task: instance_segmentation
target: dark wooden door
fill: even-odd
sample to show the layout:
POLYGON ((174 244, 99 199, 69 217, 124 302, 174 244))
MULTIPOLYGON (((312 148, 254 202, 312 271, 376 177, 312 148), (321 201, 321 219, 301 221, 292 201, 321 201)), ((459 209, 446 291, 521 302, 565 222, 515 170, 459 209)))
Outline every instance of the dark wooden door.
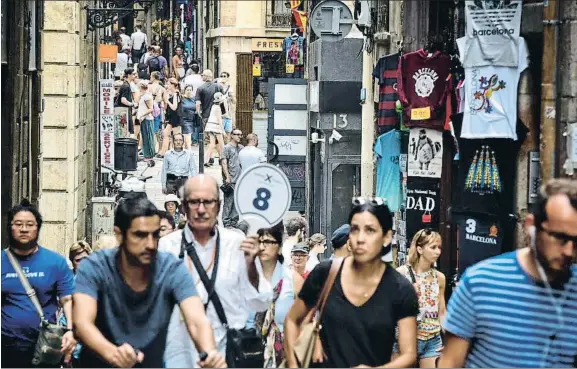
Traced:
POLYGON ((235 117, 236 127, 243 132, 253 132, 253 126, 252 118, 253 110, 253 88, 252 65, 252 53, 237 53, 237 66, 236 71, 237 75, 236 96, 237 101, 236 108, 236 113, 235 117))

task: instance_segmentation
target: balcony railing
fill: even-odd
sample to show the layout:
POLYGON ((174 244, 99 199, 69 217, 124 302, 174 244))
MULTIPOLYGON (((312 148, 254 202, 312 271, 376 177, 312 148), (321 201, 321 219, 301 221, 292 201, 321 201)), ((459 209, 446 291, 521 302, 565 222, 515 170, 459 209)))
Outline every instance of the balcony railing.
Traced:
POLYGON ((290 29, 291 25, 291 20, 292 14, 290 13, 282 13, 280 14, 267 14, 266 22, 266 26, 269 28, 286 28, 290 29))

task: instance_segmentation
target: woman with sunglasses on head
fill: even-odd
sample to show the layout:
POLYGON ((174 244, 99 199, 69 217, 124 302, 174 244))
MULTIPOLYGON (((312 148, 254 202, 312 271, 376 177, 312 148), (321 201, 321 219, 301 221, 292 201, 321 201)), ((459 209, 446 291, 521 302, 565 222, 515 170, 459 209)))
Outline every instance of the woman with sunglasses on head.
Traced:
POLYGON ((353 208, 349 216, 350 233, 349 238, 352 256, 321 262, 307 278, 285 321, 285 350, 288 367, 300 367, 294 351, 301 324, 318 303, 324 284, 330 278, 331 263, 337 263, 333 268, 338 267, 334 284, 330 287, 324 308, 320 309, 320 345, 316 344, 311 364, 327 367, 409 367, 415 363, 417 350, 416 343, 418 304, 416 293, 410 282, 394 269, 383 261, 382 257, 390 251, 393 219, 389 209, 381 198, 371 199, 358 198, 353 200, 353 208), (400 355, 391 361, 392 348, 395 341, 395 328, 398 324, 400 328, 400 355))
POLYGON ((268 310, 256 314, 254 318, 255 328, 262 336, 265 343, 264 368, 277 368, 284 358, 283 340, 284 322, 287 314, 302 286, 303 280, 299 274, 283 265, 284 259, 281 252, 281 248, 284 232, 284 226, 282 222, 271 228, 258 230, 257 234, 261 251, 258 257, 257 268, 262 268, 262 274, 269 282, 273 288, 273 301, 268 310))
MULTIPOLYGON (((428 229, 421 229, 413 238, 408 253, 408 260, 406 265, 400 266, 397 270, 411 282, 417 292, 419 303, 419 314, 417 318, 418 327, 417 332, 417 351, 420 368, 435 368, 437 359, 443 346, 441 336, 441 321, 446 313, 445 292, 446 280, 444 274, 436 270, 434 266, 441 254, 441 237, 439 233, 428 229)), ((398 346, 395 344, 394 352, 398 353, 398 346)))

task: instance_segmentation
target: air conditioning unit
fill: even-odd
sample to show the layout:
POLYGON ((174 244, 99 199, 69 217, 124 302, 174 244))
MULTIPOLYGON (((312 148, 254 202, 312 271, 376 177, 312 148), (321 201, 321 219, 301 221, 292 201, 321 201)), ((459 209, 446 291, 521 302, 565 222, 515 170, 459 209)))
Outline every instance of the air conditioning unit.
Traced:
POLYGON ((359 29, 370 28, 372 24, 371 13, 371 6, 372 0, 355 0, 355 15, 359 29))

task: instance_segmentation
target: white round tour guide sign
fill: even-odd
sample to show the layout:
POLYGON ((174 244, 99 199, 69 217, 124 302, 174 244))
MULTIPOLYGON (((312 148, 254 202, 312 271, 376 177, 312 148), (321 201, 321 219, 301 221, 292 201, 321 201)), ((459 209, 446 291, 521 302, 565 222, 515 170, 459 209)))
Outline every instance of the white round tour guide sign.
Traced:
POLYGON ((292 193, 290 183, 284 172, 274 165, 263 163, 252 166, 242 173, 235 187, 234 196, 235 205, 240 219, 246 221, 250 226, 250 232, 253 233, 262 228, 269 228, 279 223, 290 208, 292 193))

